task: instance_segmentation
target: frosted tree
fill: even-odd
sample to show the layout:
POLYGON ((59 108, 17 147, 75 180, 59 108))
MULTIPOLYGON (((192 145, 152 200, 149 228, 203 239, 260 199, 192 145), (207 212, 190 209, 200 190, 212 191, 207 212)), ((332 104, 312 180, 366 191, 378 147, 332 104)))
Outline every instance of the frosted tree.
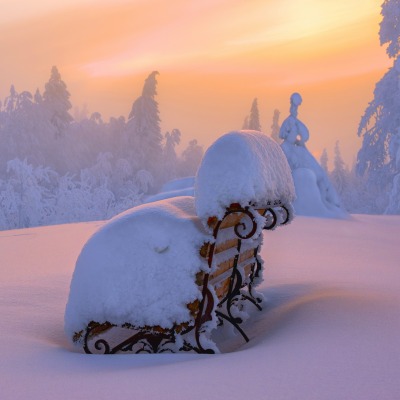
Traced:
POLYGON ((66 129, 73 119, 69 112, 72 106, 69 100, 70 96, 66 85, 62 79, 60 74, 56 66, 53 66, 51 70, 51 75, 49 80, 45 85, 45 90, 43 94, 43 104, 45 107, 50 121, 54 128, 56 137, 64 136, 63 135, 66 129))
POLYGON ((342 158, 339 145, 339 141, 336 141, 334 153, 335 153, 334 160, 334 167, 331 174, 331 178, 334 184, 336 189, 341 197, 346 190, 348 185, 348 172, 344 162, 342 158))
POLYGON ((36 89, 34 96, 34 103, 39 105, 43 102, 43 98, 39 90, 40 89, 36 89))
POLYGON ((279 123, 280 111, 276 109, 274 111, 273 117, 273 121, 271 127, 271 138, 280 144, 281 143, 281 139, 279 137, 280 127, 279 123))
POLYGON ((18 94, 15 89, 14 85, 11 85, 9 95, 5 99, 0 121, 1 159, 0 158, 2 172, 4 173, 6 169, 6 162, 12 158, 16 157, 18 143, 18 139, 15 133, 19 129, 16 129, 15 116, 15 111, 17 107, 18 101, 18 94))
POLYGON ((154 179, 152 175, 149 171, 145 170, 139 170, 136 175, 136 178, 138 186, 142 192, 146 193, 153 185, 154 187, 154 179))
POLYGON ((324 172, 328 172, 328 156, 326 148, 324 148, 320 158, 320 163, 321 167, 326 171, 324 172))
POLYGON ((203 156, 203 148, 198 144, 197 140, 193 139, 195 140, 190 141, 186 149, 182 153, 180 167, 180 176, 184 177, 187 176, 191 176, 195 175, 200 164, 201 160, 203 156))
MULTIPOLYGON (((122 158, 126 159, 130 158, 132 153, 129 149, 133 146, 128 141, 125 117, 121 116, 117 118, 111 117, 108 123, 104 124, 106 131, 107 136, 110 138, 109 145, 109 150, 114 154, 115 158, 122 158)), ((131 159, 129 164, 133 165, 133 161, 136 159, 131 159)))
POLYGON ((392 136, 389 148, 389 152, 394 162, 394 167, 396 171, 396 175, 394 177, 390 194, 389 199, 389 203, 385 211, 386 214, 400 214, 400 126, 395 135, 392 136))
POLYGON ((45 151, 41 138, 46 129, 45 119, 40 112, 38 104, 34 102, 32 94, 26 90, 18 94, 12 86, 10 93, 5 102, 6 110, 4 111, 2 120, 0 124, 1 158, 3 162, 1 168, 5 173, 5 165, 7 161, 15 158, 24 159, 26 158, 28 162, 37 165, 44 164, 44 160, 43 155, 45 151))
POLYGON ((14 85, 11 85, 10 89, 10 93, 9 96, 6 97, 4 104, 4 109, 6 113, 10 114, 16 109, 18 98, 18 94, 15 89, 14 85))
POLYGON ((77 181, 74 176, 70 174, 67 174, 59 178, 57 190, 55 192, 55 214, 53 223, 62 223, 80 221, 84 221, 90 219, 88 211, 93 209, 93 197, 91 194, 89 185, 81 185, 81 182, 77 181))
POLYGON ((165 135, 165 145, 163 151, 163 161, 164 177, 164 181, 168 181, 173 179, 177 177, 177 169, 178 159, 176 154, 175 147, 180 143, 181 135, 180 131, 177 129, 173 129, 171 133, 167 132, 165 135))
POLYGON ((400 0, 385 0, 382 5, 381 14, 383 18, 380 24, 380 44, 383 45, 387 44, 387 48, 386 51, 389 57, 397 57, 400 52, 400 23, 399 25, 400 17, 400 0))
POLYGON ((139 157, 142 167, 154 173, 159 171, 162 157, 162 138, 160 127, 160 122, 158 104, 155 99, 157 84, 156 76, 158 75, 158 71, 154 71, 146 78, 141 96, 133 103, 131 111, 128 118, 127 131, 130 143, 133 148, 134 156, 139 157))
POLYGON ((258 102, 257 98, 255 98, 252 103, 252 104, 248 121, 248 129, 252 130, 261 131, 261 127, 259 117, 258 102))
POLYGON ((53 205, 53 201, 51 193, 47 188, 54 174, 49 168, 37 167, 35 168, 24 160, 15 159, 8 161, 7 166, 8 179, 6 187, 1 193, 0 202, 8 211, 8 219, 9 229, 41 225, 46 222, 52 213, 53 205))
MULTIPOLYGON (((374 97, 366 109, 361 119, 358 130, 358 135, 363 137, 362 146, 358 153, 356 167, 358 175, 366 175, 367 181, 370 188, 376 195, 377 203, 383 204, 386 200, 384 198, 395 172, 394 162, 388 151, 390 139, 396 132, 400 124, 400 87, 399 83, 400 75, 399 43, 400 35, 400 0, 385 0, 382 5, 380 29, 379 33, 381 45, 387 45, 386 51, 389 57, 394 59, 393 67, 388 71, 376 85, 374 92, 374 97)), ((377 204, 375 212, 383 211, 382 207, 377 204)))

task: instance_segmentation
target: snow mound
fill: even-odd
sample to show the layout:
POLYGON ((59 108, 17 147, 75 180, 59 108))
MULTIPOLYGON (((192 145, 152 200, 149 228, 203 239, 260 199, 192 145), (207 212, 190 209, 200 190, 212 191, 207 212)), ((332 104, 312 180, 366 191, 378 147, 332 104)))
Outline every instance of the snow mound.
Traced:
POLYGON ((296 168, 292 173, 296 191, 296 199, 293 205, 297 215, 320 217, 321 218, 348 218, 348 214, 338 207, 333 206, 329 202, 325 202, 321 196, 320 188, 318 187, 317 178, 313 170, 306 168, 296 168))
POLYGON ((108 321, 114 324, 130 323, 137 326, 161 326, 165 328, 191 320, 190 313, 186 305, 201 298, 201 292, 195 282, 195 274, 207 267, 199 255, 199 250, 204 241, 208 238, 195 214, 194 201, 193 197, 180 197, 138 206, 120 214, 105 225, 89 239, 78 258, 72 280, 65 316, 65 331, 69 337, 85 328, 90 321, 103 322, 108 321))
POLYGON ((226 208, 233 203, 239 203, 243 206, 253 203, 262 206, 266 204, 268 200, 280 200, 287 205, 294 201, 295 193, 291 171, 286 158, 279 145, 261 132, 253 131, 235 131, 226 134, 220 138, 209 147, 204 156, 197 173, 195 184, 195 203, 198 216, 204 221, 211 216, 223 217, 226 208))

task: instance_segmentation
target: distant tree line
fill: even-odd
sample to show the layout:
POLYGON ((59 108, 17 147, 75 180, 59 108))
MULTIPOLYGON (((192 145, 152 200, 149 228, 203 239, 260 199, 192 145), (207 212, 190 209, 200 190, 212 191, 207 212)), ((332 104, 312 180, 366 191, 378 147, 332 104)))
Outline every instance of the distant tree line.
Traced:
POLYGON ((71 114, 70 94, 57 68, 53 66, 49 80, 45 85, 43 93, 38 90, 33 94, 27 91, 18 92, 12 85, 9 94, 0 105, 0 229, 8 229, 66 222, 106 219, 126 209, 141 203, 145 195, 156 191, 160 185, 169 180, 194 174, 203 154, 203 148, 193 139, 181 155, 177 155, 176 148, 181 139, 181 132, 175 128, 171 132, 161 133, 158 105, 156 101, 158 72, 152 72, 145 80, 141 96, 134 101, 127 120, 121 116, 105 122, 97 111, 88 116, 85 111, 75 119, 71 114))

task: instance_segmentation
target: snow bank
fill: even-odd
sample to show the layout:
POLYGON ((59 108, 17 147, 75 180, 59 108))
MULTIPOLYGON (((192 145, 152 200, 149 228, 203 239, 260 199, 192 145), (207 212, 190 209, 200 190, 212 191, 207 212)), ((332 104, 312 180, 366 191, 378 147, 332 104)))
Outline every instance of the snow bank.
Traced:
POLYGON ((224 135, 208 148, 199 167, 195 183, 195 203, 198 216, 204 221, 211 216, 223 217, 226 208, 233 203, 239 203, 243 206, 253 203, 262 206, 269 200, 280 200, 284 203, 289 204, 293 202, 295 192, 290 168, 287 162, 286 158, 278 144, 260 132, 252 131, 236 131, 224 135))
POLYGON ((65 315, 65 331, 69 337, 85 328, 90 321, 103 322, 108 321, 115 324, 130 323, 137 326, 154 325, 170 328, 175 323, 190 321, 190 314, 186 305, 201 297, 201 293, 195 282, 195 274, 203 269, 205 263, 199 255, 199 249, 207 237, 195 214, 193 197, 180 197, 135 207, 114 218, 91 237, 84 247, 77 261, 71 284, 70 293, 65 315))
POLYGON ((400 398, 400 351, 399 342, 400 320, 400 279, 399 258, 400 216, 354 216, 352 220, 340 220, 298 217, 287 229, 279 229, 269 236, 260 254, 266 261, 266 279, 258 289, 268 301, 262 312, 254 310, 250 321, 243 326, 251 341, 245 344, 241 336, 226 332, 229 327, 214 330, 212 338, 224 354, 208 356, 189 353, 127 356, 85 356, 67 342, 63 329, 63 316, 75 260, 87 238, 105 223, 96 222, 13 230, 0 232, 0 336, 0 400, 66 400, 109 399, 222 400, 266 399, 277 400, 392 400, 400 398), (198 390, 199 378, 206 383, 198 390))

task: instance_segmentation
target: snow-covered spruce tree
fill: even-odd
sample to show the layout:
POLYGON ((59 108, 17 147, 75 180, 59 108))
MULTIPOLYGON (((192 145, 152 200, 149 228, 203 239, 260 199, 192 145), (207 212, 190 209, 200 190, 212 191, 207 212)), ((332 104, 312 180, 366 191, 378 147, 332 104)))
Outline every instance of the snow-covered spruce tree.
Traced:
POLYGON ((393 58, 398 56, 400 52, 400 23, 400 0, 384 0, 381 7, 382 20, 380 24, 380 44, 383 45, 387 44, 387 48, 386 51, 389 57, 393 58))
POLYGON ((25 91, 18 94, 12 85, 9 96, 6 99, 5 106, 0 123, 0 140, 1 146, 0 167, 3 177, 5 174, 7 161, 17 158, 20 159, 27 159, 28 163, 32 164, 36 166, 46 164, 44 156, 46 150, 43 144, 42 137, 46 129, 46 124, 45 119, 40 111, 40 106, 35 102, 31 92, 25 91))
POLYGON ((195 140, 190 141, 186 149, 182 153, 179 171, 181 172, 178 174, 182 177, 191 176, 195 175, 199 166, 203 156, 203 148, 198 144, 197 140, 193 139, 195 140))
POLYGON ((271 138, 280 144, 282 141, 279 137, 280 127, 279 123, 280 111, 276 109, 274 111, 273 117, 273 121, 271 127, 271 138))
POLYGON ((6 165, 7 161, 18 156, 16 154, 17 144, 17 138, 14 134, 15 130, 15 111, 17 106, 18 100, 18 94, 15 89, 14 85, 11 85, 9 95, 5 99, 1 110, 0 129, 0 167, 1 175, 5 177, 6 169, 6 165))
POLYGON ((173 179, 177 177, 177 173, 178 159, 175 150, 176 145, 180 144, 181 132, 177 129, 173 129, 171 133, 166 132, 165 137, 165 145, 163 151, 163 167, 164 171, 163 175, 164 181, 168 181, 173 179))
POLYGON ((328 173, 328 156, 326 148, 324 148, 320 158, 320 164, 323 169, 328 173))
POLYGON ((11 85, 10 89, 10 93, 9 96, 7 96, 4 102, 4 111, 9 114, 11 114, 16 108, 18 96, 18 94, 15 89, 14 85, 11 85))
POLYGON ((150 171, 153 175, 158 177, 161 169, 162 153, 162 136, 160 128, 160 122, 158 104, 155 99, 157 84, 156 76, 158 75, 158 71, 154 71, 146 78, 141 96, 133 103, 131 111, 128 118, 127 129, 129 144, 132 148, 133 157, 138 158, 141 167, 150 171))
POLYGON ((69 112, 72 106, 69 100, 70 96, 66 85, 62 79, 60 74, 56 66, 53 66, 51 70, 51 75, 49 80, 45 85, 45 90, 43 94, 43 104, 49 119, 54 128, 54 133, 55 137, 62 137, 66 129, 73 119, 69 112))
POLYGON ((334 165, 333 169, 331 173, 331 178, 340 197, 343 198, 343 195, 347 189, 348 183, 348 171, 342 158, 339 145, 339 141, 336 141, 334 152, 335 153, 334 160, 334 165))
POLYGON ((252 103, 252 104, 248 121, 248 129, 252 130, 261 131, 261 127, 259 117, 258 102, 257 98, 255 98, 252 103))
POLYGON ((358 130, 358 135, 363 137, 362 146, 358 153, 356 169, 359 176, 365 175, 369 190, 374 192, 375 201, 370 206, 372 212, 383 212, 388 201, 387 194, 396 171, 393 159, 390 157, 388 149, 391 138, 397 131, 400 124, 400 61, 399 57, 400 49, 400 0, 385 0, 382 5, 380 29, 379 33, 381 46, 387 44, 386 51, 389 57, 394 59, 394 64, 376 85, 373 99, 368 106, 361 119, 358 130))

